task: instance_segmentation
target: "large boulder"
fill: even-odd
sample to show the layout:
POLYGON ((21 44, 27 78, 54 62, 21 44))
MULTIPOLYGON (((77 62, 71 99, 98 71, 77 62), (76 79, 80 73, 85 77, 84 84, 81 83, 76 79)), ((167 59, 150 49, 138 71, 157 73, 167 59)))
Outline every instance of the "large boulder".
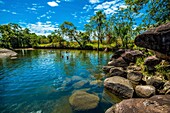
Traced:
POLYGON ((135 44, 140 47, 142 47, 153 50, 157 53, 155 54, 160 58, 167 60, 170 60, 170 21, 169 23, 162 25, 156 28, 151 29, 139 35, 135 38, 135 44))
POLYGON ((84 91, 79 90, 81 91, 76 91, 70 96, 69 101, 70 104, 73 109, 73 110, 78 111, 85 111, 95 109, 98 105, 99 101, 99 97, 93 94, 88 93, 84 91))
POLYGON ((0 47, 0 58, 7 57, 13 57, 17 56, 17 53, 11 50, 7 49, 1 49, 0 47))
POLYGON ((147 98, 152 96, 155 95, 156 91, 154 86, 148 85, 139 85, 135 87, 135 91, 138 97, 140 97, 147 98))
POLYGON ((161 58, 166 58, 170 60, 170 21, 169 23, 162 25, 156 28, 151 29, 139 35, 135 38, 135 44, 140 47, 142 47, 153 50, 162 54, 158 57, 164 56, 168 56, 167 57, 163 57, 161 58))
POLYGON ((110 91, 114 94, 122 98, 132 98, 133 96, 134 90, 132 85, 130 81, 129 80, 119 76, 113 76, 115 77, 106 78, 104 82, 104 87, 110 91))
POLYGON ((148 99, 131 99, 123 100, 123 101, 108 109, 105 113, 170 113, 170 95, 158 95, 154 96, 148 99))

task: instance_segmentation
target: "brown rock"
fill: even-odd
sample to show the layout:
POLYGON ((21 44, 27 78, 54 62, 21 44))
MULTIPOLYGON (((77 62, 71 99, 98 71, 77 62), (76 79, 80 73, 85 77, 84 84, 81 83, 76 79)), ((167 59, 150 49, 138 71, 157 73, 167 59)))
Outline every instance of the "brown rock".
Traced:
POLYGON ((104 82, 104 87, 114 94, 122 98, 132 98, 133 96, 134 90, 132 85, 130 81, 129 80, 119 76, 112 76, 114 77, 106 78, 104 82))
POLYGON ((113 67, 115 68, 111 68, 109 72, 109 77, 116 76, 121 76, 126 78, 126 76, 127 74, 125 70, 124 71, 122 67, 113 67))
POLYGON ((108 63, 109 66, 121 67, 125 67, 124 68, 128 66, 129 64, 129 63, 125 61, 122 57, 118 57, 120 58, 113 60, 108 63))
POLYGON ((126 51, 123 55, 122 53, 122 57, 125 61, 130 63, 131 62, 136 62, 136 60, 139 56, 140 57, 144 56, 142 52, 138 50, 132 50, 130 51, 126 51))
POLYGON ((170 95, 158 95, 154 96, 148 99, 130 99, 124 100, 121 102, 117 104, 113 107, 109 108, 105 113, 170 113, 170 95))
POLYGON ((127 75, 127 78, 132 81, 138 82, 142 80, 143 74, 141 72, 137 71, 129 71, 127 75))
POLYGON ((163 89, 164 83, 165 83, 163 79, 159 77, 154 76, 152 77, 151 77, 146 80, 146 84, 148 85, 152 85, 153 86, 157 89, 163 89))
POLYGON ((138 85, 137 87, 136 85, 135 91, 138 97, 140 97, 147 98, 152 96, 155 95, 156 90, 154 89, 156 88, 150 85, 138 85))
POLYGON ((95 95, 87 93, 88 92, 83 91, 79 90, 81 91, 76 91, 70 96, 69 101, 73 109, 77 111, 84 111, 93 109, 97 107, 99 102, 99 97, 95 95))
MULTIPOLYGON (((156 51, 166 55, 170 56, 170 21, 169 23, 162 25, 156 28, 151 29, 146 32, 142 33, 144 34, 138 35, 135 39, 135 44, 140 47, 142 47, 156 51)), ((169 58, 170 60, 170 57, 169 58)))
POLYGON ((156 65, 157 65, 162 61, 155 56, 150 56, 146 58, 144 62, 144 66, 145 65, 153 67, 156 65))

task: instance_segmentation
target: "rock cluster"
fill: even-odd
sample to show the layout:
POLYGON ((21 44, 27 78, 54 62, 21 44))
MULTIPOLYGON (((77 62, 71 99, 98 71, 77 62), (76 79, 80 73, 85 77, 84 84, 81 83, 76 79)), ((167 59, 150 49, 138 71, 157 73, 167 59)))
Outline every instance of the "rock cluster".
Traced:
MULTIPOLYGON (((156 66, 161 63, 164 64, 163 60, 168 61, 169 63, 170 59, 170 22, 168 23, 160 26, 156 28, 151 29, 139 35, 135 38, 135 44, 140 47, 144 47, 144 48, 153 50, 155 52, 155 56, 150 56, 144 59, 144 58, 148 55, 144 55, 141 51, 135 50, 119 50, 112 56, 110 61, 108 63, 109 68, 108 66, 103 67, 103 70, 107 70, 107 77, 104 83, 105 88, 109 90, 112 93, 122 98, 125 98, 140 97, 140 99, 131 99, 123 100, 123 101, 108 109, 105 113, 169 113, 170 111, 170 94, 170 83, 168 80, 170 77, 165 78, 167 77, 161 75, 161 71, 157 74, 156 66), (141 57, 145 60, 144 61, 142 68, 135 65, 136 59, 136 58, 141 57), (156 74, 154 75, 146 77, 148 76, 143 75, 143 71, 144 71, 150 74, 156 74), (159 94, 164 94, 160 96, 159 94)), ((170 65, 165 66, 161 65, 164 67, 160 67, 159 70, 170 70, 170 65)), ((170 72, 169 75, 167 76, 170 76, 170 72)))
POLYGON ((147 98, 152 96, 156 94, 166 94, 170 93, 169 91, 170 88, 167 84, 166 86, 164 85, 166 81, 164 78, 157 76, 146 77, 142 72, 142 68, 139 66, 135 64, 138 57, 144 59, 144 66, 142 67, 147 67, 147 69, 149 68, 148 72, 154 71, 155 70, 155 66, 159 64, 162 61, 155 56, 151 56, 144 58, 145 56, 141 51, 137 50, 125 50, 123 54, 122 50, 123 52, 122 48, 121 50, 117 50, 122 52, 116 52, 116 55, 113 55, 108 63, 108 66, 104 66, 103 69, 106 74, 106 78, 107 77, 104 82, 104 87, 114 94, 121 98, 129 98, 136 97, 147 98), (118 53, 122 53, 120 54, 118 56, 118 53))

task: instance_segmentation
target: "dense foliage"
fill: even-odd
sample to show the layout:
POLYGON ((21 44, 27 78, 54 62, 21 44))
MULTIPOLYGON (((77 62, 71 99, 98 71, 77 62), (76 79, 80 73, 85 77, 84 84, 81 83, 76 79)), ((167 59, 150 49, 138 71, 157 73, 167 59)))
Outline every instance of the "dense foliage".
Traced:
POLYGON ((95 15, 90 18, 90 22, 84 25, 84 31, 82 32, 77 30, 73 23, 66 21, 61 24, 60 27, 47 36, 38 36, 34 33, 31 33, 28 28, 23 29, 22 27, 17 24, 12 23, 5 25, 0 25, 0 47, 11 48, 35 47, 58 47, 60 48, 71 47, 84 49, 90 46, 94 47, 95 45, 98 50, 101 46, 106 47, 119 47, 126 48, 133 47, 133 43, 134 37, 147 28, 153 26, 157 26, 170 20, 170 0, 124 0, 128 8, 121 8, 120 6, 118 12, 110 16, 106 15, 103 11, 98 11, 95 15), (142 17, 142 22, 137 24, 135 20, 137 16, 142 17), (141 11, 145 11, 146 13, 142 15, 141 11), (106 44, 108 46, 102 46, 106 44))

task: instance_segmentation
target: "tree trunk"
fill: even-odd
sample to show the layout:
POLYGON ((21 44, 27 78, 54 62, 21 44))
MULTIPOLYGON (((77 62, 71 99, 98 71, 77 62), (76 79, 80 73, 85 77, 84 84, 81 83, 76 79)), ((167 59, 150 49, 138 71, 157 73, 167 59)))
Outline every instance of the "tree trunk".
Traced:
POLYGON ((79 44, 82 49, 83 47, 83 45, 79 42, 75 36, 74 35, 74 40, 79 44))

